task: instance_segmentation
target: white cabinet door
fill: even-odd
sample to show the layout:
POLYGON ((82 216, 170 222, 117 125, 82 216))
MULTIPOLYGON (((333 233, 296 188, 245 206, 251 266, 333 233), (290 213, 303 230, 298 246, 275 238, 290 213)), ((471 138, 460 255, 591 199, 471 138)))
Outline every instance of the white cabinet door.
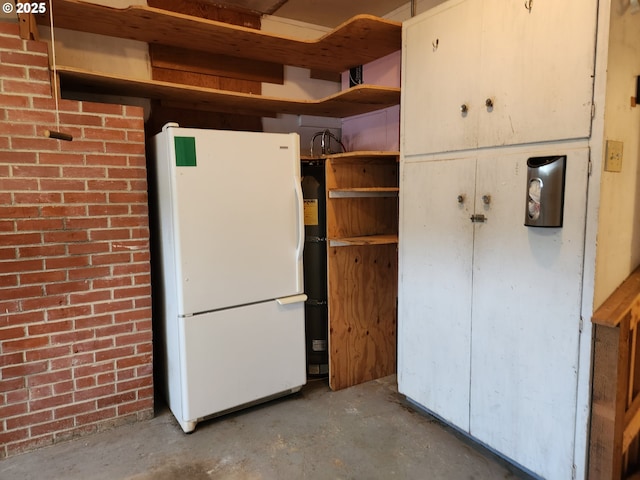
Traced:
POLYGON ((482 147, 588 137, 590 133, 595 51, 597 0, 536 0, 531 3, 531 12, 524 7, 527 2, 496 0, 484 0, 482 36, 482 63, 479 73, 468 80, 478 84, 478 98, 474 99, 476 103, 491 99, 494 108, 481 107, 478 125, 478 146, 482 147))
POLYGON ((571 479, 574 443, 579 336, 588 161, 588 149, 564 151, 557 147, 552 151, 478 158, 476 206, 483 195, 490 195, 490 204, 482 207, 487 222, 476 224, 474 247, 471 365, 470 429, 471 435, 513 460, 545 478, 571 479), (526 193, 527 157, 568 153, 567 162, 563 228, 524 227, 526 193))
POLYGON ((474 103, 476 86, 468 80, 477 78, 480 65, 480 44, 482 0, 466 1, 448 2, 404 24, 403 29, 403 103, 404 155, 413 155, 432 152, 458 150, 475 147, 477 143, 477 118, 480 111, 474 103), (460 111, 463 104, 469 107, 467 114, 460 111))
POLYGON ((403 162, 401 185, 398 380, 399 392, 514 461, 545 478, 570 478, 573 463, 581 292, 589 150, 557 145, 507 154, 495 149, 477 153, 474 157, 452 160, 403 162), (567 154, 563 228, 524 227, 528 157, 567 154), (471 214, 485 215, 486 222, 471 223, 471 214))
POLYGON ((400 236, 399 260, 400 264, 398 359, 398 384, 400 392, 461 429, 468 430, 469 412, 469 394, 473 240, 473 227, 470 218, 473 208, 475 173, 475 158, 451 161, 429 161, 403 164, 401 179, 400 236))
POLYGON ((588 137, 590 133, 594 73, 597 0, 536 0, 531 3, 531 12, 525 7, 526 1, 482 0, 450 0, 404 23, 403 30, 403 70, 402 74, 403 152, 405 156, 499 146, 588 137), (464 104, 466 113, 460 110, 464 104))

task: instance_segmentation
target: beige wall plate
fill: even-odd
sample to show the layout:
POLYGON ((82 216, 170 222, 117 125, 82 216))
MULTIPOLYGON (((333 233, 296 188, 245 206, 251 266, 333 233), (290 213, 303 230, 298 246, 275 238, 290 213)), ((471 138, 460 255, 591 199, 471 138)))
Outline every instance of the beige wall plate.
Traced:
POLYGON ((623 142, 619 141, 607 140, 606 144, 605 161, 605 166, 604 164, 605 171, 612 172, 621 172, 622 167, 623 151, 623 142))

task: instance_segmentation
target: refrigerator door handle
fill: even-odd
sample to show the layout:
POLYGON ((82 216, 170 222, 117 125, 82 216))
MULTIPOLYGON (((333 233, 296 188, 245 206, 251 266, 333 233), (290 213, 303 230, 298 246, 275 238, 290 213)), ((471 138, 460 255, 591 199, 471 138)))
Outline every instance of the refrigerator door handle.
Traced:
POLYGON ((276 302, 280 305, 287 305, 296 303, 305 302, 308 298, 306 294, 300 294, 291 296, 287 297, 284 297, 276 299, 276 302))
POLYGON ((304 212, 304 203, 301 180, 299 175, 294 178, 297 209, 297 225, 298 241, 296 249, 296 263, 298 291, 302 292, 304 288, 303 267, 303 254, 305 235, 304 212))

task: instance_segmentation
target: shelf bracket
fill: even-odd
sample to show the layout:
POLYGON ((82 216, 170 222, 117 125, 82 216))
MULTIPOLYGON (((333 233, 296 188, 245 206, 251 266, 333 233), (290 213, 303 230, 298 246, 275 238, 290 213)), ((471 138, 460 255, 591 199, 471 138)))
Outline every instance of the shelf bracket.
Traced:
POLYGON ((17 15, 19 22, 19 31, 20 37, 24 40, 33 40, 38 41, 40 40, 37 25, 36 20, 34 15, 30 13, 29 14, 23 13, 18 13, 17 15))

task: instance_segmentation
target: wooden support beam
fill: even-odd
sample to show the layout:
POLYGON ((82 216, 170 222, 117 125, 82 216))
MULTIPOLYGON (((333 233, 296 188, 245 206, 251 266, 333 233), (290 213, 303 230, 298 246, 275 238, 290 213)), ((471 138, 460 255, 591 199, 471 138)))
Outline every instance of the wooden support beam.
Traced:
POLYGON ((596 324, 595 329, 594 362, 590 445, 589 460, 589 480, 618 480, 622 478, 622 466, 623 454, 622 437, 623 437, 628 375, 625 361, 628 356, 628 336, 622 335, 623 331, 620 327, 610 327, 596 324))
POLYGON ((21 38, 25 40, 34 40, 39 41, 39 35, 36 20, 34 14, 28 14, 20 13, 17 14, 19 22, 19 33, 21 38))

